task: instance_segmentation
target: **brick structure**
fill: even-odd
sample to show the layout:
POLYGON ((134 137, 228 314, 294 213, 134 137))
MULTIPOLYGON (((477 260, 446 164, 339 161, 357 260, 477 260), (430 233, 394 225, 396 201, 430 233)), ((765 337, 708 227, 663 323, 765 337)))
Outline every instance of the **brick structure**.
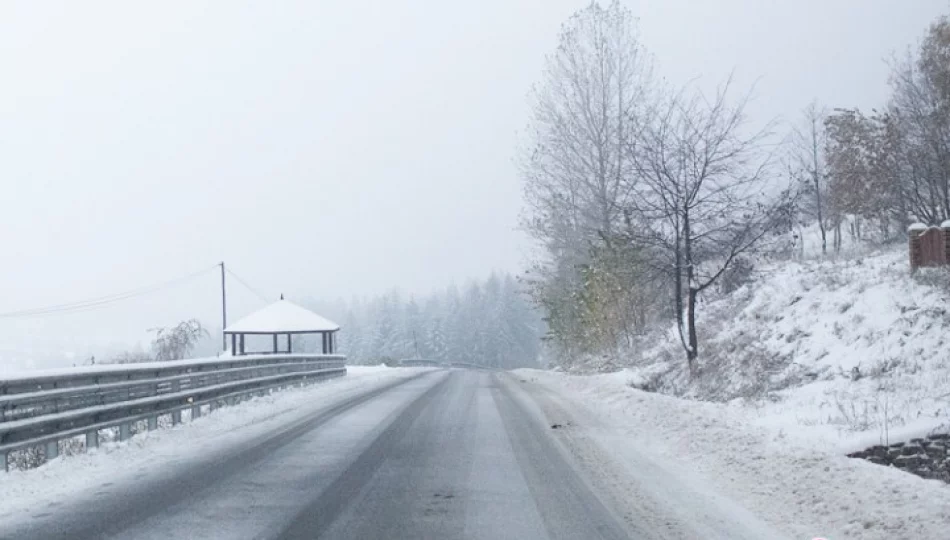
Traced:
POLYGON ((947 265, 950 260, 950 221, 946 221, 939 227, 933 226, 929 227, 918 223, 910 226, 908 230, 910 267, 912 272, 922 267, 934 267, 947 265))

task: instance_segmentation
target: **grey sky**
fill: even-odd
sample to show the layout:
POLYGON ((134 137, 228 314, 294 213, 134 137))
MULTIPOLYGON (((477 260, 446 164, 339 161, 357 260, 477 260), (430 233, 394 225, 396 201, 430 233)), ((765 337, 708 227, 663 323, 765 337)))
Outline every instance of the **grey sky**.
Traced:
MULTIPOLYGON (((544 56, 555 46, 559 26, 584 0, 370 1, 197 2, 3 2, 0 7, 0 180, 3 184, 0 312, 100 295, 171 278, 224 260, 263 292, 325 297, 375 294, 396 285, 407 292, 423 292, 498 269, 516 271, 524 260, 525 239, 516 232, 521 190, 513 158, 519 130, 527 123, 529 86, 539 80, 544 56)), ((640 16, 644 44, 655 55, 660 72, 675 82, 719 80, 735 68, 740 85, 758 79, 756 117, 793 116, 814 97, 830 106, 876 106, 886 98, 887 56, 915 42, 935 16, 949 11, 947 0, 722 0, 632 0, 627 4, 640 16)), ((31 321, 0 321, 0 339, 22 348, 59 346, 47 334, 94 332, 94 341, 121 340, 143 329, 194 315, 214 321, 217 316, 215 277, 209 276, 171 293, 88 314, 31 321)), ((253 297, 235 290, 234 316, 257 305, 253 297)))

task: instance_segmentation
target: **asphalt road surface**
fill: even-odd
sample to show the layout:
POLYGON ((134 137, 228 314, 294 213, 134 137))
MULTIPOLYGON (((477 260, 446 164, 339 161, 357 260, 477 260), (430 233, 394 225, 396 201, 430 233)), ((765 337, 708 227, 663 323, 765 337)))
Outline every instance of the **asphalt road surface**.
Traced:
POLYGON ((551 436, 551 427, 530 411, 500 374, 453 370, 432 372, 341 403, 233 449, 141 482, 89 493, 89 499, 56 507, 23 523, 0 526, 0 537, 21 539, 88 538, 169 539, 197 538, 354 539, 604 539, 629 538, 619 520, 605 507, 551 436))

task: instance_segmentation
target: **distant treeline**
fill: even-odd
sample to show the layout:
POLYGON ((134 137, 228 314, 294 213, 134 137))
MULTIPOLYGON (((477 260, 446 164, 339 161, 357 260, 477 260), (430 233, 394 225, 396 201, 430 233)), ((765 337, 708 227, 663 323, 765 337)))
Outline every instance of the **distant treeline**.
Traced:
MULTIPOLYGON (((394 291, 377 298, 329 304, 312 301, 306 303, 308 307, 337 321, 342 327, 339 337, 340 350, 354 363, 372 364, 411 358, 419 358, 440 361, 458 361, 493 367, 508 368, 538 365, 542 324, 541 318, 524 297, 517 281, 510 275, 494 274, 484 281, 471 283, 462 289, 454 286, 422 298, 405 296, 394 291)), ((317 344, 303 342, 298 346, 306 348, 317 344)))

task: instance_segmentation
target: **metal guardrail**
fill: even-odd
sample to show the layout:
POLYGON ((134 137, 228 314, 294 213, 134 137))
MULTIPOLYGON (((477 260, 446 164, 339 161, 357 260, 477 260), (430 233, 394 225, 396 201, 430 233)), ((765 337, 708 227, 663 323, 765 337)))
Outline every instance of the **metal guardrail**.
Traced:
POLYGON ((87 448, 99 446, 99 430, 118 427, 120 441, 131 437, 133 423, 145 420, 149 430, 157 429, 159 416, 170 415, 173 424, 181 422, 181 412, 190 409, 192 418, 200 417, 204 404, 213 408, 221 404, 229 404, 251 395, 264 393, 277 388, 346 375, 345 356, 291 354, 218 358, 202 360, 122 365, 104 365, 37 375, 0 379, 0 458, 7 469, 9 452, 45 445, 47 460, 58 455, 60 440, 85 435, 87 448))

